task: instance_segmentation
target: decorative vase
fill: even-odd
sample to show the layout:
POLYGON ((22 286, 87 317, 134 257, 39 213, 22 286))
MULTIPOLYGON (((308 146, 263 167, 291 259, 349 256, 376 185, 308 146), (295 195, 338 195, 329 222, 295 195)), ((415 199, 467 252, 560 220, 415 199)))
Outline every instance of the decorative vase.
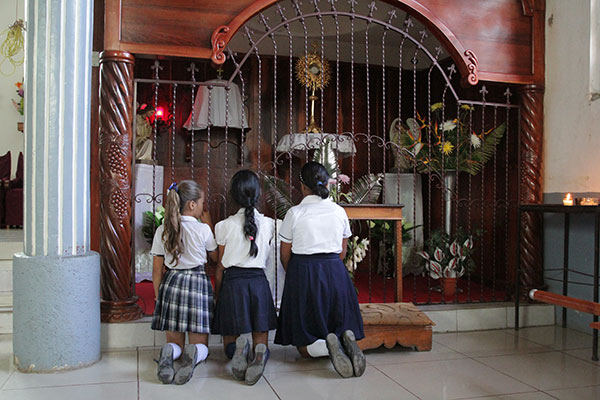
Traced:
POLYGON ((450 297, 450 298, 455 296, 457 284, 457 278, 449 278, 447 277, 442 279, 443 293, 446 298, 450 297))

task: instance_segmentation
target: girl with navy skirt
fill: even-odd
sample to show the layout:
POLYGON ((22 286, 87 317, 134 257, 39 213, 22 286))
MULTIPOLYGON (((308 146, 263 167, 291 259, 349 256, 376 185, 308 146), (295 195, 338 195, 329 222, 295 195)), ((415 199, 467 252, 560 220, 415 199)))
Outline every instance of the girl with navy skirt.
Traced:
POLYGON ((219 251, 219 262, 215 279, 215 295, 217 300, 212 332, 222 334, 225 353, 232 361, 232 372, 234 377, 251 385, 255 384, 261 377, 269 356, 268 343, 268 331, 277 327, 277 318, 268 281, 264 273, 271 243, 274 235, 274 220, 259 213, 255 208, 260 195, 260 184, 258 176, 249 170, 241 170, 234 175, 231 181, 230 193, 235 202, 241 207, 237 213, 218 223, 215 228, 216 239, 219 251), (246 338, 239 335, 252 332, 254 359, 249 359, 250 347, 246 338))
POLYGON ((329 356, 336 371, 343 377, 360 376, 365 371, 366 361, 355 340, 364 338, 363 323, 355 290, 342 261, 346 253, 347 240, 352 235, 345 210, 330 199, 327 187, 329 176, 324 166, 315 162, 308 162, 301 170, 301 191, 305 197, 299 205, 292 207, 287 213, 280 228, 281 248, 281 258, 286 274, 275 344, 294 345, 305 358, 329 356))
POLYGON ((217 258, 217 245, 212 233, 210 214, 203 209, 204 194, 200 186, 194 181, 183 181, 178 185, 174 182, 169 189, 165 204, 165 214, 163 224, 156 230, 151 251, 153 257, 153 281, 156 299, 156 303, 151 326, 153 330, 166 331, 167 343, 162 347, 158 361, 158 377, 161 382, 183 384, 191 379, 195 366, 208 357, 208 338, 213 300, 213 292, 211 283, 205 272, 205 266, 209 257, 215 263, 217 258), (173 361, 181 356, 182 360, 180 368, 175 372, 173 361), (184 346, 186 331, 188 334, 189 344, 184 346))

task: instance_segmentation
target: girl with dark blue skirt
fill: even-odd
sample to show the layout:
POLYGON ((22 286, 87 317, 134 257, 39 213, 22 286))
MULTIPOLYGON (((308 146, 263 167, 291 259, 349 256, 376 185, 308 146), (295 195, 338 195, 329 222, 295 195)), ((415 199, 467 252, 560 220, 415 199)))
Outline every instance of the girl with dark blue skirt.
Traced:
POLYGON ((295 345, 302 356, 310 358, 329 356, 335 369, 342 377, 361 376, 364 372, 366 365, 365 357, 355 341, 364 338, 363 323, 355 290, 343 263, 348 239, 352 234, 345 210, 330 199, 327 187, 329 176, 324 166, 316 162, 308 162, 301 170, 302 193, 305 197, 300 204, 291 208, 286 215, 280 229, 281 247, 281 258, 286 274, 275 344, 295 345))
POLYGON ((217 300, 212 332, 222 335, 226 355, 232 360, 232 372, 235 378, 252 385, 260 379, 269 356, 268 343, 268 331, 277 327, 277 318, 269 285, 264 272, 271 242, 274 238, 274 220, 259 213, 255 208, 260 195, 260 184, 258 176, 249 170, 241 170, 232 177, 230 193, 235 202, 241 207, 237 213, 218 223, 215 228, 215 233, 219 251, 219 263, 215 280, 215 296, 217 300), (254 359, 248 359, 250 347, 246 338, 239 335, 252 332, 254 351, 254 359))

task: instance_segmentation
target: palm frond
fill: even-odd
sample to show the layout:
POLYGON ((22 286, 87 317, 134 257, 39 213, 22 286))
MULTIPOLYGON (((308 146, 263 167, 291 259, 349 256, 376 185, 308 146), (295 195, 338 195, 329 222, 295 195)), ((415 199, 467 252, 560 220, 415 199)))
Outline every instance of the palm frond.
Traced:
POLYGON ((384 174, 370 174, 363 176, 353 184, 351 197, 352 196, 352 204, 376 204, 380 196, 382 189, 382 183, 384 174))
POLYGON ((336 154, 331 145, 331 141, 328 139, 324 139, 322 144, 314 150, 313 157, 313 161, 321 163, 325 168, 330 176, 333 176, 337 171, 337 159, 336 154))
POLYGON ((266 205, 273 211, 274 211, 278 219, 283 219, 288 210, 297 203, 301 197, 301 194, 295 189, 293 187, 290 193, 290 185, 285 180, 272 176, 273 175, 262 174, 261 177, 263 181, 263 192, 266 205))
POLYGON ((493 156, 496 151, 496 148, 502 139, 506 128, 506 123, 503 123, 483 138, 481 147, 473 151, 472 155, 472 159, 478 162, 472 163, 472 168, 468 172, 475 176, 481 169, 493 156))

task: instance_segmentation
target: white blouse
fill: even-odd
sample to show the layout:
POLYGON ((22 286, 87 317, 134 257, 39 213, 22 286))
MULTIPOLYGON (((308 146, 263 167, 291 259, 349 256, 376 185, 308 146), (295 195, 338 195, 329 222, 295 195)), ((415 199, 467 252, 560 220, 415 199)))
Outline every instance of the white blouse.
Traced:
POLYGON ((256 210, 254 210, 254 217, 258 230, 255 240, 258 250, 256 257, 249 256, 250 242, 245 236, 243 229, 245 221, 244 208, 241 208, 237 213, 216 224, 215 229, 216 243, 221 246, 225 246, 223 257, 221 261, 222 265, 226 268, 233 266, 245 268, 265 268, 267 259, 269 255, 270 246, 274 235, 274 220, 265 216, 256 210))
POLYGON ((216 250, 217 246, 210 227, 206 224, 200 222, 192 216, 181 216, 181 235, 183 246, 178 265, 170 254, 165 254, 164 244, 162 239, 162 235, 164 230, 164 225, 159 226, 155 233, 152 247, 150 253, 154 256, 163 256, 165 265, 169 268, 186 269, 191 269, 207 263, 207 251, 212 251, 216 250))
POLYGON ((292 243, 292 252, 296 254, 342 253, 342 241, 352 235, 348 218, 343 208, 338 205, 328 198, 323 199, 316 195, 309 195, 304 198, 299 205, 290 208, 283 221, 279 235, 283 242, 292 243))

